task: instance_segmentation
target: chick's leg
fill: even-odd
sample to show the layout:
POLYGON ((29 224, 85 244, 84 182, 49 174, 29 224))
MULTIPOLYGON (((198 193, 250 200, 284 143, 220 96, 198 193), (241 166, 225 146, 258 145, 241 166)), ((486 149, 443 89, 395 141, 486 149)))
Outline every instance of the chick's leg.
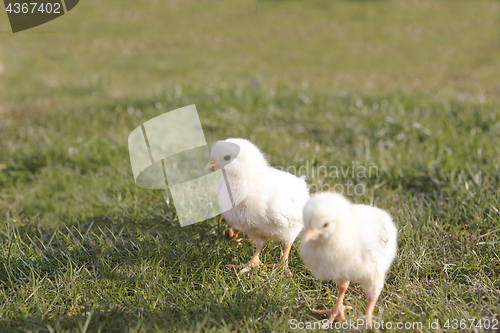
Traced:
POLYGON ((283 255, 281 260, 279 264, 270 264, 266 266, 274 268, 278 267, 282 265, 284 266, 285 270, 289 276, 292 276, 293 275, 290 270, 288 264, 289 252, 290 254, 291 247, 293 243, 287 244, 289 243, 283 243, 283 255))
POLYGON ((335 281, 337 282, 339 289, 339 295, 335 304, 333 308, 328 310, 313 310, 314 313, 330 315, 328 322, 326 326, 337 318, 341 320, 345 320, 344 310, 351 310, 353 307, 343 305, 343 300, 345 292, 347 289, 350 281, 342 280, 335 281))
POLYGON ((371 323, 372 321, 372 317, 375 306, 376 303, 378 298, 379 292, 375 291, 374 291, 367 293, 367 297, 368 301, 367 308, 365 314, 366 321, 367 323, 371 323))
POLYGON ((263 239, 254 239, 254 243, 256 244, 256 250, 254 254, 248 263, 244 265, 245 267, 239 271, 238 275, 241 275, 247 272, 253 267, 257 267, 260 265, 260 261, 259 257, 261 252, 264 247, 267 240, 263 239))

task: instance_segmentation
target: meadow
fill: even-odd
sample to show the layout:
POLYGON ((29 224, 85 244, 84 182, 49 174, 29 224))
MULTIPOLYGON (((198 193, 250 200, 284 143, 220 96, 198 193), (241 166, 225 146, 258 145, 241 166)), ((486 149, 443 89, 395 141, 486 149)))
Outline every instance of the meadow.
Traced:
MULTIPOLYGON (((293 171, 307 166, 310 189, 346 184, 363 185, 348 197, 355 202, 375 205, 390 212, 398 228, 398 253, 374 313, 377 322, 423 323, 406 331, 436 332, 428 324, 438 320, 440 332, 464 331, 493 332, 492 322, 500 320, 500 72, 499 1, 358 0, 264 1, 163 1, 84 0, 65 16, 39 27, 12 35, 6 15, 0 13, 0 332, 278 332, 301 331, 290 323, 322 320, 310 310, 332 307, 338 290, 332 282, 316 280, 301 262, 296 239, 290 257, 291 278, 282 271, 260 268, 240 277, 228 265, 245 263, 253 253, 253 245, 245 242, 240 246, 224 237, 228 225, 218 217, 181 229, 171 199, 165 191, 141 189, 134 183, 127 146, 128 134, 146 120, 186 105, 195 104, 208 142, 239 136, 257 143, 272 165, 293 171), (330 174, 331 170, 372 166, 376 172, 330 174)), ((363 315, 367 301, 359 285, 350 285, 344 302, 354 308, 345 317, 354 320, 363 315)), ((280 244, 268 243, 261 258, 265 264, 280 261, 280 244)), ((401 331, 387 327, 381 331, 401 331)))

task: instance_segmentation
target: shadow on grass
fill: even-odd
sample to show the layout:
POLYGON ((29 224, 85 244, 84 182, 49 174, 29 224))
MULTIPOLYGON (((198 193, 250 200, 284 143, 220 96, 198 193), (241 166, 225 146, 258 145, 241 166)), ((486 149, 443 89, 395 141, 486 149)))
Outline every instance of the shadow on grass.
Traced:
POLYGON ((0 266, 0 281, 15 281, 30 277, 32 265, 36 265, 38 275, 50 277, 59 274, 60 269, 66 269, 68 262, 96 270, 99 278, 126 280, 125 276, 119 273, 112 267, 103 265, 102 257, 112 254, 122 263, 127 262, 135 264, 138 257, 142 254, 157 250, 159 255, 165 255, 173 246, 181 252, 186 252, 192 246, 210 246, 221 240, 222 229, 226 227, 220 219, 213 219, 184 228, 180 227, 173 212, 160 212, 150 209, 138 218, 132 218, 127 215, 105 215, 95 216, 83 221, 48 229, 31 223, 15 227, 9 226, 0 236, 11 249, 1 261, 5 264, 0 266), (23 255, 16 255, 17 251, 23 255))
POLYGON ((224 223, 218 218, 184 228, 179 227, 172 212, 149 209, 141 218, 131 218, 126 215, 108 215, 96 216, 85 221, 47 230, 30 224, 2 231, 2 237, 10 249, 2 254, 0 269, 0 293, 10 300, 11 313, 0 322, 0 332, 33 330, 46 331, 66 331, 78 326, 82 331, 120 332, 125 327, 160 327, 175 330, 198 329, 207 324, 225 328, 229 331, 241 328, 238 323, 251 322, 265 302, 275 308, 280 304, 267 299, 272 287, 260 278, 246 286, 240 287, 234 273, 224 267, 234 261, 235 254, 252 250, 250 244, 239 247, 233 242, 226 242, 223 235, 224 223), (253 288, 253 297, 247 297, 248 290, 253 288))
POLYGON ((140 309, 136 310, 126 309, 99 310, 91 309, 83 313, 71 315, 64 315, 52 320, 48 320, 35 316, 23 317, 11 322, 0 323, 0 329, 2 332, 15 331, 21 328, 28 330, 43 332, 63 332, 68 331, 73 332, 75 328, 79 328, 79 332, 123 332, 124 327, 133 328, 133 331, 141 331, 141 327, 157 328, 157 329, 177 331, 188 327, 197 328, 203 327, 208 323, 212 324, 215 319, 211 317, 210 313, 205 312, 204 317, 198 321, 198 316, 194 316, 195 320, 188 320, 186 312, 171 307, 163 311, 155 311, 148 309, 140 309))
MULTIPOLYGON (((156 329, 167 331, 185 331, 202 330, 207 327, 216 327, 221 331, 249 330, 259 328, 259 318, 264 316, 277 325, 284 325, 292 312, 307 312, 305 305, 295 301, 296 285, 285 273, 264 268, 255 270, 240 279, 234 270, 227 268, 227 264, 247 260, 254 247, 246 242, 242 246, 226 241, 223 235, 227 226, 218 218, 184 228, 180 227, 171 212, 149 209, 140 218, 131 218, 127 215, 97 216, 82 222, 47 230, 28 225, 2 231, 2 236, 11 250, 2 252, 0 271, 0 296, 10 301, 6 303, 8 315, 0 323, 0 331, 72 331, 75 327, 88 332, 121 332, 127 327, 136 331, 156 329)), ((296 275, 314 281, 301 265, 296 247, 289 264, 296 275)), ((280 249, 268 245, 262 260, 271 260, 269 256, 280 249)), ((260 327, 263 331, 278 328, 260 327)))

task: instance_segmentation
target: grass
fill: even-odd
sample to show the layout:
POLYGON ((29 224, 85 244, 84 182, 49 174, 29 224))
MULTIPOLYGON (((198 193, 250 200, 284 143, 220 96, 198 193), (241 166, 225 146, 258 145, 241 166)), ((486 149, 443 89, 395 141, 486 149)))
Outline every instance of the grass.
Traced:
MULTIPOLYGON (((258 8, 251 2, 172 2, 86 1, 62 18, 24 33, 9 34, 7 22, 1 21, 0 58, 0 246, 0 331, 5 332, 171 332, 292 331, 290 321, 321 321, 310 309, 332 307, 338 290, 331 282, 314 280, 299 258, 297 240, 292 250, 290 266, 294 276, 290 278, 283 272, 259 268, 240 278, 226 265, 247 262, 254 248, 246 243, 239 247, 223 238, 227 225, 216 218, 182 229, 164 192, 139 189, 133 182, 127 147, 127 134, 142 122, 164 112, 196 103, 208 142, 233 136, 249 138, 263 149, 272 165, 291 170, 309 165, 308 182, 319 186, 362 184, 363 194, 349 196, 353 201, 374 204, 391 212, 399 229, 398 253, 375 311, 376 319, 394 322, 423 322, 422 331, 429 331, 428 322, 438 320, 442 329, 448 319, 500 319, 500 204, 500 99, 497 22, 498 1, 459 2, 405 1, 260 1, 258 8), (377 167, 369 175, 316 173, 322 167, 377 167)), ((367 302, 360 287, 352 284, 346 295, 346 303, 354 307, 347 317, 353 319, 362 315, 367 302)), ((280 244, 268 244, 261 259, 267 264, 280 259, 280 244)))

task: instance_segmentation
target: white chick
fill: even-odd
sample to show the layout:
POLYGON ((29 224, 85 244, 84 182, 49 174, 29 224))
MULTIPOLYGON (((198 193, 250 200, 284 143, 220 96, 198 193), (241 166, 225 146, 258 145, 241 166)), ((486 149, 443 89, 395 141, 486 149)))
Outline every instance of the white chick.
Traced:
POLYGON ((344 309, 352 309, 343 305, 344 294, 350 282, 358 282, 366 293, 368 301, 366 312, 366 324, 371 323, 374 307, 383 287, 386 275, 396 255, 397 247, 397 229, 390 215, 385 211, 375 207, 359 204, 353 204, 340 194, 328 192, 323 192, 312 197, 305 206, 303 216, 305 227, 300 246, 300 253, 303 260, 316 278, 323 280, 327 279, 335 281, 339 288, 339 295, 336 303, 332 309, 322 311, 312 310, 317 313, 329 315, 328 324, 337 318, 344 320, 344 309))
POLYGON ((280 263, 266 266, 275 267, 283 265, 288 274, 291 275, 288 265, 289 252, 294 241, 303 228, 302 213, 305 204, 309 198, 309 192, 304 180, 288 173, 281 171, 270 166, 261 151, 253 144, 245 139, 235 138, 217 142, 212 148, 210 154, 211 158, 205 169, 218 169, 222 167, 226 174, 233 198, 229 198, 223 177, 219 180, 218 187, 219 202, 222 207, 227 207, 231 199, 236 203, 235 207, 223 213, 223 217, 234 230, 246 232, 256 246, 256 251, 250 260, 238 274, 242 274, 260 265, 259 256, 267 240, 281 241, 283 245, 283 255, 280 263), (228 142, 239 146, 239 152, 233 150, 228 142))

